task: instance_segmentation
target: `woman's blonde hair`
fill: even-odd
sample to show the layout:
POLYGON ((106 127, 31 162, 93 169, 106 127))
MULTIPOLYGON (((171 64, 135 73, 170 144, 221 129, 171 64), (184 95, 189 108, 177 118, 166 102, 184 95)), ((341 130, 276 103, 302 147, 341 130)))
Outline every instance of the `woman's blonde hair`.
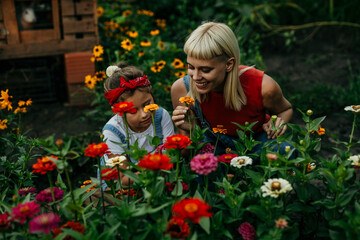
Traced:
MULTIPOLYGON (((223 57, 225 61, 232 57, 235 57, 235 62, 231 71, 227 73, 225 81, 224 89, 225 107, 239 111, 242 106, 246 104, 246 97, 239 80, 239 72, 238 67, 240 64, 240 51, 236 37, 233 31, 226 24, 213 22, 208 22, 201 25, 192 32, 185 43, 184 48, 185 55, 192 57, 192 58, 208 60, 217 57, 223 57)), ((206 95, 201 96, 197 91, 194 82, 191 78, 190 85, 190 90, 189 95, 200 102, 206 99, 206 95)))

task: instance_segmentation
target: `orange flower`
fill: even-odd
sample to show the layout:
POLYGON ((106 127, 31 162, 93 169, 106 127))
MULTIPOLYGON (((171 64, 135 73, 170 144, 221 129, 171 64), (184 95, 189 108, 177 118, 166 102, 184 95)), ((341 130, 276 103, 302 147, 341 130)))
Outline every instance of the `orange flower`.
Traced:
POLYGON ((121 47, 126 50, 129 51, 131 51, 135 45, 136 44, 132 44, 132 42, 128 39, 126 39, 121 42, 121 47))
POLYGON ((180 68, 184 68, 185 65, 184 64, 180 59, 176 58, 175 58, 171 65, 175 68, 177 69, 180 68))
POLYGON ((136 38, 138 36, 138 32, 130 30, 131 31, 127 31, 126 33, 129 37, 134 38, 136 38))
POLYGON ((183 199, 173 205, 172 210, 175 215, 182 219, 188 219, 192 221, 194 223, 199 223, 201 217, 211 217, 213 213, 209 212, 211 206, 202 200, 195 198, 189 198, 187 199, 183 199))
POLYGON ((32 103, 32 102, 31 98, 26 101, 26 106, 30 106, 32 103))
POLYGON ((104 11, 104 10, 100 5, 98 8, 97 6, 96 12, 98 17, 101 17, 103 15, 104 11))
POLYGON ((166 26, 166 20, 164 19, 156 19, 156 22, 157 26, 162 27, 160 28, 165 28, 166 26))
POLYGON ((184 219, 177 217, 172 217, 169 221, 166 232, 168 234, 174 239, 184 239, 188 237, 189 237, 190 231, 190 229, 188 223, 184 221, 184 219))
POLYGON ((159 109, 159 106, 156 104, 150 104, 144 107, 144 112, 152 111, 156 111, 154 110, 159 109))
POLYGON ((185 76, 187 74, 183 71, 179 71, 181 72, 178 72, 174 74, 176 77, 181 78, 185 76))
POLYGON ((114 104, 112 110, 116 115, 117 112, 120 116, 124 116, 122 115, 127 112, 132 113, 136 113, 138 109, 134 108, 134 105, 132 101, 130 102, 121 102, 114 104))
POLYGON ((94 78, 90 75, 86 75, 85 78, 85 83, 86 87, 88 87, 90 89, 94 89, 94 88, 96 84, 96 79, 94 78))
POLYGON ((161 72, 162 68, 156 65, 155 65, 151 67, 151 71, 155 72, 153 73, 160 72, 161 72))
MULTIPOLYGON (((37 158, 37 163, 33 164, 33 166, 32 166, 34 170, 31 172, 45 174, 54 170, 57 169, 57 165, 50 159, 47 157, 43 157, 38 159, 37 158)), ((58 157, 52 155, 49 157, 56 159, 58 159, 58 157)))
POLYGON ((319 130, 315 132, 319 133, 318 134, 318 135, 322 135, 325 134, 325 128, 321 128, 320 124, 319 126, 319 130))
POLYGON ((139 51, 138 54, 139 58, 140 57, 145 55, 145 52, 143 51, 139 51))
POLYGON ((159 34, 161 32, 157 29, 155 30, 151 30, 150 33, 151 36, 155 36, 159 34))
POLYGON ((128 9, 129 10, 125 10, 122 14, 122 16, 127 17, 131 15, 132 13, 132 11, 128 9))
POLYGON ((18 102, 18 106, 20 107, 25 105, 27 103, 25 101, 21 100, 18 102))
MULTIPOLYGON (((87 186, 88 185, 92 184, 92 180, 87 180, 82 183, 85 185, 81 185, 81 188, 83 188, 87 186)), ((95 185, 89 188, 86 192, 89 192, 96 189, 97 188, 97 184, 95 184, 95 185)))
POLYGON ((227 133, 227 129, 225 129, 224 130, 223 125, 217 125, 217 128, 213 128, 213 132, 216 133, 226 134, 227 133))
POLYGON ((195 103, 195 100, 192 98, 188 96, 184 96, 186 97, 181 97, 179 100, 180 103, 184 103, 188 104, 195 103))
POLYGON ((165 43, 163 41, 159 41, 158 43, 158 47, 159 45, 160 50, 164 50, 165 48, 165 43))
POLYGON ((171 162, 170 164, 170 159, 167 155, 158 153, 150 154, 149 152, 147 156, 146 154, 142 159, 139 160, 138 166, 146 169, 153 170, 159 170, 163 169, 164 170, 168 170, 172 168, 173 164, 171 162))
POLYGON ((98 71, 100 72, 96 72, 94 77, 96 80, 97 81, 103 81, 104 80, 106 76, 105 71, 98 71))
POLYGON ((105 143, 101 143, 97 144, 95 143, 91 143, 85 150, 85 154, 83 155, 95 158, 96 157, 100 157, 104 155, 105 154, 109 153, 107 144, 105 143))
POLYGON ((161 60, 157 62, 156 65, 161 68, 161 69, 165 67, 166 63, 164 60, 161 60))
POLYGON ((26 113, 27 112, 26 107, 19 107, 15 109, 14 112, 15 114, 20 113, 26 113))
POLYGON ((146 39, 146 40, 141 41, 140 45, 144 47, 148 47, 151 46, 151 42, 146 39))
POLYGON ((93 54, 95 57, 99 57, 103 54, 104 50, 102 46, 101 45, 98 45, 94 46, 93 50, 93 54))
POLYGON ((180 149, 184 149, 192 143, 192 141, 186 136, 179 134, 175 134, 177 135, 173 135, 166 138, 166 142, 164 143, 164 147, 167 149, 175 148, 180 149))
POLYGON ((107 168, 102 170, 101 171, 101 175, 103 180, 107 180, 108 181, 113 180, 117 180, 118 178, 118 174, 119 176, 118 170, 115 168, 107 168))
POLYGON ((7 127, 6 123, 9 121, 7 119, 1 120, 0 118, 0 130, 3 130, 7 128, 7 127))

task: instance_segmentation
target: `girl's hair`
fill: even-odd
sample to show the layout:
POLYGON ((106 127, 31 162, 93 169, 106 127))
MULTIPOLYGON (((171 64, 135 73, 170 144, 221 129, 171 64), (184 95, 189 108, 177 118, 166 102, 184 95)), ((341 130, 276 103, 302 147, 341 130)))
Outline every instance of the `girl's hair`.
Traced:
MULTIPOLYGON (((235 57, 235 62, 231 71, 226 74, 224 89, 225 106, 238 111, 242 106, 246 104, 246 96, 239 81, 239 72, 238 68, 240 64, 240 51, 237 39, 234 33, 226 24, 213 22, 208 22, 201 25, 192 32, 185 43, 184 48, 184 52, 189 56, 198 59, 208 60, 217 57, 221 57, 225 61, 232 57, 235 57)), ((190 90, 189 95, 200 102, 206 99, 206 95, 201 95, 196 91, 196 87, 193 81, 190 81, 190 90)))
MULTIPOLYGON (((109 91, 113 90, 119 87, 120 85, 120 78, 122 77, 127 81, 132 80, 138 77, 142 77, 143 76, 143 72, 141 70, 134 66, 129 65, 125 62, 121 62, 116 65, 112 65, 117 67, 113 68, 115 69, 112 74, 106 80, 104 84, 104 89, 105 93, 109 91)), ((140 90, 138 91, 149 93, 150 93, 154 99, 154 97, 151 90, 151 85, 147 86, 139 87, 138 88, 125 90, 119 97, 116 102, 121 102, 126 101, 126 99, 134 95, 135 90, 140 90)))

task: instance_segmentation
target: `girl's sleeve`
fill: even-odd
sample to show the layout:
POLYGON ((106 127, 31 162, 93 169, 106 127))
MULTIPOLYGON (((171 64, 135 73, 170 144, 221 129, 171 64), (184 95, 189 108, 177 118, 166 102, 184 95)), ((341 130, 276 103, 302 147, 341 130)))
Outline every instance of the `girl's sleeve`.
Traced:
POLYGON ((109 130, 104 130, 103 132, 104 138, 104 142, 108 145, 110 153, 113 154, 122 154, 124 153, 124 149, 118 144, 121 144, 121 139, 113 132, 109 130))
POLYGON ((167 139, 165 138, 172 135, 174 135, 174 126, 169 113, 164 109, 161 123, 163 131, 163 139, 167 139))

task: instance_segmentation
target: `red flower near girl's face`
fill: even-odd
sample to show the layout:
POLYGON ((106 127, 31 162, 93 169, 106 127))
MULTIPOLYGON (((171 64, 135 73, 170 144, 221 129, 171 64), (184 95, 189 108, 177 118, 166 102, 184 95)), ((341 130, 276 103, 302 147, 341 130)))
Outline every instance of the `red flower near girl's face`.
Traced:
POLYGON ((94 158, 100 156, 100 157, 107 153, 109 153, 107 144, 105 143, 101 143, 97 144, 95 143, 91 143, 85 150, 85 156, 94 157, 94 158))
POLYGON ((180 149, 184 149, 192 143, 192 141, 186 136, 179 134, 175 134, 177 135, 173 135, 166 138, 166 142, 164 143, 164 147, 167 149, 175 148, 180 149))
POLYGON ((127 112, 132 113, 136 113, 137 111, 137 109, 133 107, 135 106, 132 101, 130 102, 121 102, 114 104, 112 110, 116 115, 117 112, 120 116, 124 116, 122 115, 127 112))
MULTIPOLYGON (((68 221, 67 223, 61 226, 61 228, 57 228, 53 229, 54 237, 54 238, 62 233, 65 228, 67 229, 71 229, 82 234, 83 234, 85 230, 84 226, 77 222, 73 221, 68 221)), ((72 240, 73 238, 67 235, 62 239, 68 240, 72 240)))
POLYGON ((139 160, 138 166, 139 166, 146 169, 153 170, 159 170, 163 169, 164 170, 168 170, 172 168, 173 164, 171 162, 170 164, 170 159, 167 155, 156 153, 152 154, 148 153, 150 154, 144 156, 143 158, 139 160))
MULTIPOLYGON (((41 159, 37 159, 37 163, 33 164, 33 166, 32 166, 34 170, 31 172, 37 173, 46 174, 46 173, 54 170, 57 169, 57 165, 50 159, 47 157, 42 157, 41 159)), ((56 159, 58 159, 58 157, 50 155, 52 156, 49 157, 56 159)))
POLYGON ((107 168, 102 170, 101 171, 102 179, 105 180, 109 181, 112 180, 117 180, 118 178, 118 174, 119 174, 116 168, 107 168))
POLYGON ((172 210, 175 215, 180 218, 185 219, 189 219, 194 223, 199 223, 200 218, 203 217, 211 217, 213 213, 209 212, 210 208, 210 205, 209 205, 202 200, 195 198, 189 198, 187 199, 183 199, 175 204, 173 206, 172 210))
POLYGON ((172 217, 169 221, 166 232, 168 234, 173 238, 180 239, 184 239, 188 237, 190 233, 190 229, 188 223, 184 221, 185 220, 177 217, 172 217))

